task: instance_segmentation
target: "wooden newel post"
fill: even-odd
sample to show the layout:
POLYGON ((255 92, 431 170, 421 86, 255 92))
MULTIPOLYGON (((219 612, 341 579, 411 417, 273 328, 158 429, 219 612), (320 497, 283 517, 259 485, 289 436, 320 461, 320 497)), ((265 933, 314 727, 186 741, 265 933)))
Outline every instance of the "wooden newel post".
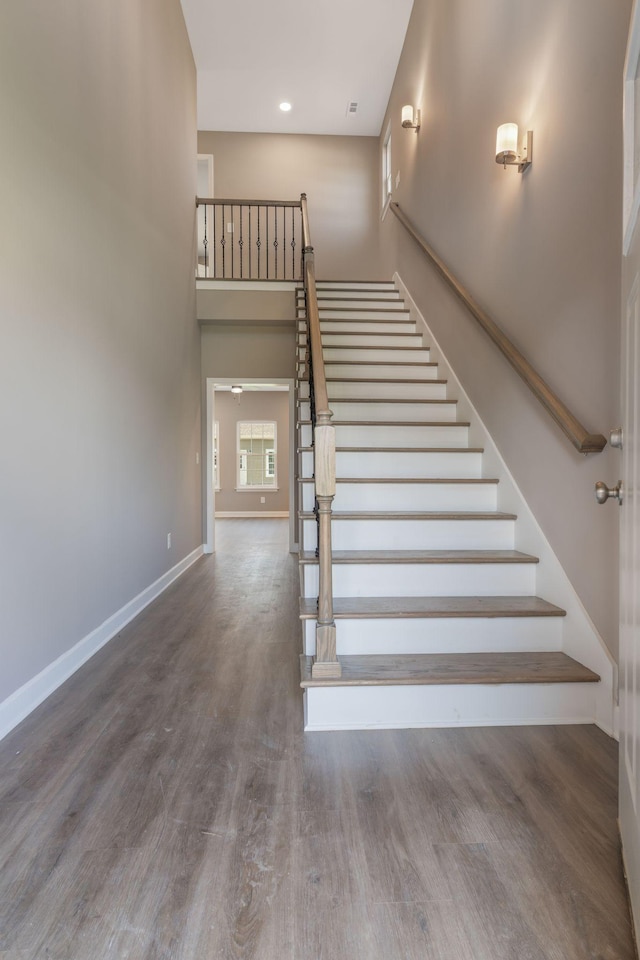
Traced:
POLYGON ((335 428, 331 422, 331 411, 318 411, 314 434, 315 440, 315 483, 318 512, 319 582, 318 612, 316 634, 316 653, 312 667, 312 676, 316 678, 322 677, 333 678, 341 676, 341 666, 336 655, 336 629, 333 614, 331 527, 332 502, 335 495, 335 428))

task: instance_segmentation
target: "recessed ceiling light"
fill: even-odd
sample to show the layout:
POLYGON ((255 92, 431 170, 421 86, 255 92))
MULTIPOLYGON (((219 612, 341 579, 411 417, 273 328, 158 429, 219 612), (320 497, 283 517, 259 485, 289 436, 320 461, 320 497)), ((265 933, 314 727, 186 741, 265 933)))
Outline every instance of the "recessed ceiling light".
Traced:
POLYGON ((286 101, 280 103, 279 107, 281 111, 285 112, 289 112, 292 108, 292 104, 286 101))

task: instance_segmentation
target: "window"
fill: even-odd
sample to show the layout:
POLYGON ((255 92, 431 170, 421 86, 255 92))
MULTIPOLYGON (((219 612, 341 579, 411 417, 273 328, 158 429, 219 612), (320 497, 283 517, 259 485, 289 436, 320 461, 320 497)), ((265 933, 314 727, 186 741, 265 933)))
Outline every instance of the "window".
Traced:
POLYGON ((220 490, 220 472, 219 449, 219 421, 215 421, 213 433, 213 486, 215 490, 220 490))
POLYGON ((275 489, 277 484, 276 467, 276 423, 271 421, 266 422, 248 422, 240 421, 238 425, 238 480, 237 489, 242 490, 247 489, 266 488, 275 489))
POLYGON ((382 154, 382 187, 383 211, 385 210, 391 198, 392 188, 391 142, 391 123, 389 123, 383 143, 382 154))

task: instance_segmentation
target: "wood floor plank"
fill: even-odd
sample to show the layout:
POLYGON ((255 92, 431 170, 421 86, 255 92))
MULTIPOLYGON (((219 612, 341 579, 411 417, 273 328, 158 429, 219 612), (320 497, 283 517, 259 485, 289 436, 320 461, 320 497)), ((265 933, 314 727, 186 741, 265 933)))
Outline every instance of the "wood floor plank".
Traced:
POLYGON ((616 826, 617 745, 594 727, 379 731, 303 734, 297 658, 300 644, 297 561, 288 554, 287 520, 218 521, 216 554, 199 562, 0 744, 0 960, 396 960, 585 960, 634 960, 616 826))

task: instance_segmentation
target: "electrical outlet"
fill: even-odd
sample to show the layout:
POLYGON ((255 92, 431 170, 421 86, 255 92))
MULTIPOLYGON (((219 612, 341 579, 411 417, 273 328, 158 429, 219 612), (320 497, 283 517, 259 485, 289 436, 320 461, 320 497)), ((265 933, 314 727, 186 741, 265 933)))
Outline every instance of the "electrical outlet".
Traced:
POLYGON ((396 190, 399 186, 400 180, 400 172, 398 169, 395 180, 395 184, 396 190))
POLYGON ((199 465, 200 461, 200 457, 199 452, 196 452, 196 465, 199 465))
POLYGON ((167 549, 171 549, 172 534, 169 532, 167 535, 167 549))
POLYGON ((260 502, 261 504, 265 504, 266 502, 266 498, 265 496, 261 496, 260 498, 260 502))
POLYGON ((229 234, 233 234, 234 232, 234 226, 233 222, 227 222, 227 233, 229 234))

